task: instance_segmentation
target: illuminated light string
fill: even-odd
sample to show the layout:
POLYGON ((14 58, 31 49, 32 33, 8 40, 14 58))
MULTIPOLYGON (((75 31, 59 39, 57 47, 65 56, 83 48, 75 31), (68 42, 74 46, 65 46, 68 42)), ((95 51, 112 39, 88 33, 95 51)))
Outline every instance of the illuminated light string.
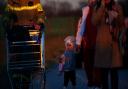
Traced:
POLYGON ((9 3, 8 5, 8 9, 16 11, 20 11, 27 10, 37 9, 37 11, 43 11, 43 9, 41 5, 42 4, 37 4, 33 6, 27 6, 17 7, 11 6, 9 3))

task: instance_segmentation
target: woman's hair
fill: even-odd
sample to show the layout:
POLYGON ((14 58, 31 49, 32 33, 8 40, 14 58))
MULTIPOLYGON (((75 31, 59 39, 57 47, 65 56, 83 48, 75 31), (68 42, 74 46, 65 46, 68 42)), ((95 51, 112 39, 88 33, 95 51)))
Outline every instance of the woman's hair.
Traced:
POLYGON ((96 11, 101 5, 101 0, 97 0, 96 5, 96 11))
MULTIPOLYGON (((115 2, 114 0, 110 0, 110 4, 109 2, 105 7, 109 10, 112 10, 112 6, 116 3, 115 2)), ((96 9, 98 9, 101 5, 102 0, 97 0, 96 9)))
POLYGON ((115 2, 114 0, 110 0, 110 3, 106 5, 107 10, 112 10, 112 6, 116 3, 115 2))

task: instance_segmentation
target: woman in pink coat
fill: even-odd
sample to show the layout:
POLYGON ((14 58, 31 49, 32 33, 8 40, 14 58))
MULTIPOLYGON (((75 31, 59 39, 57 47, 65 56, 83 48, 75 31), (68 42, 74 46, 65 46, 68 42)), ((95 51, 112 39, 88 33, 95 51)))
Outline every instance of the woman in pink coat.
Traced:
POLYGON ((118 89, 118 74, 117 69, 121 67, 122 67, 122 56, 120 52, 119 44, 118 39, 119 35, 122 30, 123 26, 123 19, 122 8, 113 0, 101 0, 101 1, 98 8, 94 11, 92 20, 94 25, 97 27, 96 47, 95 54, 95 61, 94 65, 99 68, 101 68, 102 85, 102 89, 109 89, 108 84, 108 75, 110 72, 111 82, 111 89, 118 89))

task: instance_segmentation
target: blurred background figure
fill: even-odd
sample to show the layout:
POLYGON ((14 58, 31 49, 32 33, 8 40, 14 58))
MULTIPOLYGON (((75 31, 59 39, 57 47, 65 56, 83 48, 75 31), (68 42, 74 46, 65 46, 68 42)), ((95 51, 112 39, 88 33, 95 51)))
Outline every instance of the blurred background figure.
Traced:
POLYGON ((28 29, 33 29, 42 30, 43 27, 44 29, 45 15, 45 14, 41 4, 40 5, 40 0, 17 0, 19 1, 12 0, 8 0, 8 4, 7 6, 9 14, 9 20, 11 21, 8 21, 6 28, 7 29, 8 37, 9 40, 12 41, 15 39, 16 40, 28 40, 30 39, 28 29))

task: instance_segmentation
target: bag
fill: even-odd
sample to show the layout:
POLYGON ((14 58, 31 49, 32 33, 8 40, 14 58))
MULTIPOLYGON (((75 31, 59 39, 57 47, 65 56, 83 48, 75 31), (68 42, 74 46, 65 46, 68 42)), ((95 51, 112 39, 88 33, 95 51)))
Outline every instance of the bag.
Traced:
POLYGON ((60 72, 63 71, 64 67, 64 64, 63 63, 59 63, 59 70, 60 72))

